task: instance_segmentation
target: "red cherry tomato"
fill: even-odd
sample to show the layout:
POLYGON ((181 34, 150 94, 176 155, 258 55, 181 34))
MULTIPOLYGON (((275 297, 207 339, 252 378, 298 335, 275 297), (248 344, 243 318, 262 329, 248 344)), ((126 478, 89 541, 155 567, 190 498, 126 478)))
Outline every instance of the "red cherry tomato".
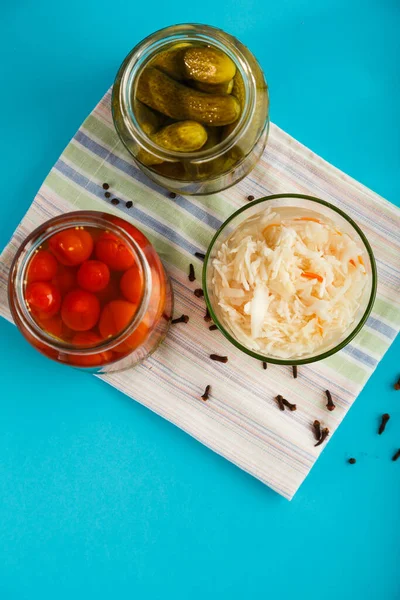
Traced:
POLYGON ((120 353, 127 353, 132 351, 141 345, 145 341, 149 334, 150 328, 144 319, 138 326, 135 330, 129 337, 114 348, 114 351, 120 353))
POLYGON ((112 277, 109 282, 106 288, 97 293, 97 296, 100 302, 101 306, 103 306, 112 300, 118 299, 120 296, 119 282, 117 278, 112 277))
POLYGON ((48 319, 54 316, 59 310, 61 302, 61 295, 59 289, 53 284, 49 282, 34 282, 27 285, 25 297, 26 301, 31 309, 35 316, 42 320, 48 319))
POLYGON ((99 331, 104 339, 114 336, 122 331, 130 323, 136 312, 137 305, 124 300, 113 300, 104 307, 102 311, 99 323, 99 331))
POLYGON ((63 339, 63 323, 61 317, 58 315, 55 316, 46 320, 41 323, 43 330, 52 335, 58 338, 63 339))
POLYGON ((108 266, 102 262, 94 260, 89 260, 82 263, 78 271, 77 278, 79 286, 84 289, 91 292, 98 292, 107 287, 110 279, 110 272, 108 266))
POLYGON ((103 341, 99 334, 93 331, 87 331, 83 332, 79 332, 74 334, 73 339, 73 344, 77 346, 86 346, 86 347, 98 345, 103 341))
MULTIPOLYGON (((105 364, 111 361, 113 355, 112 351, 102 351, 104 352, 84 355, 71 355, 69 361, 73 365, 85 367, 93 367, 105 364)), ((77 346, 92 346, 101 343, 102 339, 97 333, 90 331, 76 333, 72 339, 72 343, 77 346)))
POLYGON ((125 230, 138 244, 143 250, 146 246, 150 244, 149 240, 134 226, 126 221, 118 217, 111 217, 111 221, 118 226, 125 230))
MULTIPOLYGON (((132 320, 136 312, 137 306, 124 300, 114 300, 105 306, 100 317, 99 328, 101 335, 105 338, 114 336, 122 331, 132 320)), ((117 353, 126 353, 130 352, 144 342, 148 335, 150 328, 150 320, 148 314, 130 336, 113 349, 117 353)))
POLYGON ((126 299, 133 303, 138 304, 142 296, 143 292, 143 278, 141 270, 135 261, 135 264, 126 271, 123 275, 120 282, 120 288, 123 295, 126 299))
POLYGON ((84 290, 77 289, 69 292, 64 298, 61 309, 61 315, 64 322, 69 328, 75 331, 86 331, 93 328, 98 320, 100 312, 100 305, 99 301, 95 295, 84 290))
POLYGON ((64 295, 76 287, 76 269, 72 267, 67 267, 63 265, 58 265, 58 269, 57 274, 53 277, 52 282, 59 288, 62 295, 64 295))
POLYGON ((75 333, 73 330, 66 326, 62 319, 60 315, 56 315, 49 319, 43 320, 39 320, 39 323, 44 331, 64 341, 70 341, 75 333))
POLYGON ((55 234, 50 238, 49 243, 50 250, 61 264, 68 266, 76 266, 89 258, 93 250, 93 240, 89 232, 83 229, 74 228, 70 228, 55 234))
POLYGON ((28 267, 27 278, 30 283, 38 281, 50 281, 57 273, 58 264, 54 256, 49 252, 45 250, 40 250, 35 253, 28 267))
POLYGON ((99 239, 96 244, 96 255, 99 260, 104 262, 109 268, 118 271, 125 271, 134 264, 135 260, 134 254, 127 244, 120 238, 113 233, 105 232, 99 239))

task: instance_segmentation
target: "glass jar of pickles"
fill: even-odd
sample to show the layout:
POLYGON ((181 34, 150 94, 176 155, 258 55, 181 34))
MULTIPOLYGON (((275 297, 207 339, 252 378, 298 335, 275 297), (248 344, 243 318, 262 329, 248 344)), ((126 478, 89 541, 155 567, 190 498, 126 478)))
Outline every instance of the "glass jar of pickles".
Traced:
POLYGON ((171 319, 173 304, 171 287, 160 260, 152 245, 138 229, 124 220, 112 215, 94 211, 78 211, 51 219, 29 235, 17 252, 10 271, 9 284, 9 302, 14 321, 27 340, 38 350, 53 360, 98 373, 112 372, 133 366, 148 356, 160 343, 166 335, 171 319))
POLYGON ((113 118, 117 132, 139 167, 152 179, 168 189, 185 194, 210 194, 226 189, 247 175, 255 165, 266 144, 269 125, 269 102, 268 89, 261 68, 252 53, 235 38, 221 30, 209 26, 193 24, 168 27, 151 35, 134 48, 124 61, 115 80, 112 99, 113 118))

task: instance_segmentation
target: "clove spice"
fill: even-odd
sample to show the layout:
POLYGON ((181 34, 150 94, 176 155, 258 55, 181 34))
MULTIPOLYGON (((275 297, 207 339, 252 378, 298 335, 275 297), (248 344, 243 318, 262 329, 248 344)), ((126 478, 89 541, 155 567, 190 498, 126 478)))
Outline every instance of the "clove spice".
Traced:
POLYGON ((398 449, 394 455, 393 454, 392 461, 397 461, 400 457, 400 449, 398 449))
POLYGON ((297 378, 298 374, 298 370, 297 365, 293 365, 292 368, 293 374, 293 378, 297 378))
POLYGON ((127 201, 125 205, 127 209, 128 209, 132 208, 133 204, 133 202, 131 201, 127 201))
POLYGON ((176 318, 171 321, 172 324, 183 323, 187 323, 189 320, 189 316, 187 315, 182 314, 180 317, 176 318))
POLYGON ((202 289, 200 288, 194 290, 194 295, 198 298, 200 298, 204 296, 204 293, 202 289))
POLYGON ((209 398, 209 394, 211 387, 210 385, 207 385, 205 389, 204 394, 200 397, 204 400, 202 401, 207 401, 209 398))
POLYGON ((350 458, 349 460, 348 458, 348 463, 354 465, 352 464, 356 464, 356 459, 354 458, 350 458))
POLYGON ((208 307, 206 309, 205 317, 204 315, 204 320, 207 322, 211 321, 211 316, 209 312, 208 307))
POLYGON ((175 199, 177 195, 175 192, 169 192, 168 196, 170 197, 168 198, 175 199))
POLYGON ((378 430, 378 434, 380 435, 385 431, 386 425, 390 418, 390 416, 388 413, 384 413, 386 414, 383 414, 381 419, 381 423, 378 430))
POLYGON ((196 281, 194 280, 196 279, 195 274, 194 267, 192 263, 190 263, 189 268, 189 273, 188 277, 190 282, 196 281))
POLYGON ((209 326, 209 330, 212 331, 213 331, 218 329, 217 325, 213 324, 209 326))
POLYGON ((313 423, 314 433, 317 441, 319 441, 321 438, 321 425, 319 421, 317 420, 316 419, 313 423))
POLYGON ((329 435, 329 430, 326 426, 326 428, 323 428, 321 432, 321 436, 319 440, 314 446, 316 447, 321 445, 326 439, 329 435))
POLYGON ((327 402, 326 408, 330 411, 331 411, 335 410, 336 406, 333 401, 332 398, 331 394, 329 390, 326 390, 327 402))
POLYGON ((394 385, 394 389, 397 391, 399 391, 400 389, 400 376, 398 380, 394 385))
POLYGON ((283 397, 281 395, 277 395, 276 398, 275 398, 278 404, 280 410, 282 411, 286 410, 285 409, 283 401, 283 397))
POLYGON ((252 201, 255 199, 254 195, 249 195, 248 197, 247 195, 247 200, 251 202, 252 201))
POLYGON ((296 411, 297 409, 297 405, 295 404, 290 403, 289 401, 284 398, 282 398, 282 401, 284 405, 292 411, 296 411))
POLYGON ((205 258, 205 254, 200 252, 195 252, 194 256, 200 259, 200 260, 204 260, 205 258))
POLYGON ((215 354, 210 354, 210 359, 214 360, 215 361, 223 363, 227 363, 228 362, 228 358, 227 356, 223 356, 215 354))
POLYGON ((264 370, 267 370, 268 363, 264 361, 263 361, 262 365, 264 370))

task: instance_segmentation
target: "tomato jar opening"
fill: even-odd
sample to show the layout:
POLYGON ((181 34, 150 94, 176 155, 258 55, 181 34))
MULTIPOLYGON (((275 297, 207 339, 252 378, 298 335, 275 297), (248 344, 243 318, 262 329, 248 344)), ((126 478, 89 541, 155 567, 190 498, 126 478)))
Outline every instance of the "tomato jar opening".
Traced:
POLYGON ((159 257, 148 239, 133 225, 116 216, 96 211, 78 211, 51 219, 30 234, 17 251, 10 271, 9 282, 9 304, 14 321, 28 342, 39 351, 55 361, 97 373, 105 373, 129 368, 140 362, 156 349, 167 333, 172 314, 173 302, 171 286, 159 257))
POLYGON ((261 67, 250 50, 234 37, 217 28, 204 25, 187 24, 169 27, 152 34, 135 47, 121 65, 114 84, 112 100, 113 120, 119 136, 141 170, 160 185, 179 193, 202 195, 218 192, 236 183, 250 172, 260 157, 267 142, 269 126, 269 98, 267 85, 261 67))

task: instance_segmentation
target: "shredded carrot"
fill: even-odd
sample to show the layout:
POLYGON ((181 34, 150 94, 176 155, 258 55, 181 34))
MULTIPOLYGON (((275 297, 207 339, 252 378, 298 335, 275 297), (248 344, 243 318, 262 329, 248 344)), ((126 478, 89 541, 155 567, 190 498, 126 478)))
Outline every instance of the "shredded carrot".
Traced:
POLYGON ((358 262, 363 266, 364 266, 364 262, 362 257, 360 254, 358 257, 358 262))
POLYGON ((339 230, 335 230, 337 235, 342 236, 343 235, 339 230))
POLYGON ((280 223, 270 223, 270 224, 266 226, 263 230, 263 235, 265 234, 266 230, 272 227, 276 226, 280 226, 282 224, 280 223))
POLYGON ((322 335, 323 333, 323 328, 321 319, 319 317, 317 318, 318 324, 318 329, 320 334, 322 335))
POLYGON ((322 283, 323 282, 323 278, 321 275, 311 272, 304 272, 303 271, 302 276, 309 279, 316 279, 320 282, 322 283))
POLYGON ((320 334, 321 335, 323 334, 323 330, 322 323, 321 319, 314 313, 311 317, 317 320, 317 327, 320 334))
POLYGON ((311 217, 300 217, 302 218, 297 218, 293 220, 300 221, 310 221, 315 222, 321 224, 321 221, 319 219, 311 217))
POLYGON ((352 264, 355 268, 356 266, 356 264, 354 260, 352 259, 349 260, 350 264, 352 264))

